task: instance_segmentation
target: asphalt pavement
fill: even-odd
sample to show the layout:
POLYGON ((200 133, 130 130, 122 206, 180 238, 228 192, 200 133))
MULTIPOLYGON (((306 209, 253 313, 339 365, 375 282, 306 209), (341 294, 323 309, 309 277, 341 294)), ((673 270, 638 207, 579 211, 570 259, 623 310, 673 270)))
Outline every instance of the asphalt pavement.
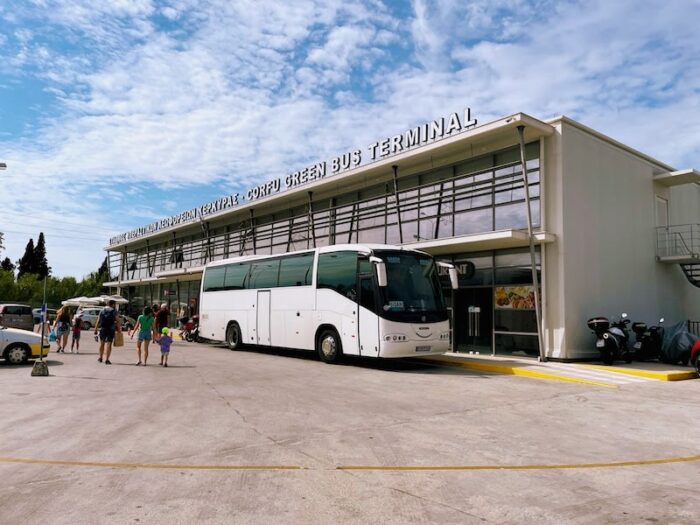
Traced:
POLYGON ((112 354, 112 366, 97 362, 96 344, 86 331, 81 354, 49 354, 50 377, 30 377, 31 366, 0 366, 0 476, 3 486, 0 510, 1 523, 490 523, 696 523, 700 520, 700 427, 696 419, 700 381, 631 383, 609 388, 405 361, 351 360, 339 366, 322 364, 310 353, 277 350, 233 352, 213 345, 174 342, 168 369, 159 366, 159 349, 152 348, 147 367, 137 366, 133 340, 112 354))

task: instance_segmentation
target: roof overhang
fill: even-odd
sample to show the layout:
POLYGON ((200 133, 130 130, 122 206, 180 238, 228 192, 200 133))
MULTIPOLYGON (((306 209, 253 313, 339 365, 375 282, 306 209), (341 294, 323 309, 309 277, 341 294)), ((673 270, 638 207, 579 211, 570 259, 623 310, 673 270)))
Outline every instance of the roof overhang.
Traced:
MULTIPOLYGON (((523 247, 530 245, 527 232, 510 229, 480 234, 476 234, 437 240, 423 241, 405 245, 405 247, 421 250, 434 255, 442 255, 460 252, 474 252, 488 250, 523 247)), ((550 243, 556 241, 556 235, 545 232, 536 232, 534 235, 536 244, 550 243)))
POLYGON ((654 182, 658 183, 665 186, 675 186, 689 184, 700 184, 700 172, 693 169, 684 169, 686 170, 673 171, 660 174, 653 177, 654 182))
MULTIPOLYGON (((374 182, 377 177, 391 173, 393 164, 399 166, 399 176, 412 173, 412 170, 429 169, 438 165, 441 159, 447 162, 460 155, 467 159, 503 148, 505 144, 512 145, 518 144, 517 128, 523 125, 525 143, 554 134, 555 127, 522 112, 508 116, 407 151, 365 164, 337 175, 328 176, 314 182, 299 186, 276 194, 239 205, 207 216, 205 221, 213 221, 245 212, 246 217, 250 209, 271 208, 277 203, 295 202, 301 197, 305 203, 308 198, 308 192, 341 192, 345 186, 374 182)), ((166 228, 132 239, 125 240, 105 247, 106 251, 118 251, 126 246, 137 248, 145 245, 145 240, 164 236, 178 230, 199 225, 200 221, 197 220, 166 228)))

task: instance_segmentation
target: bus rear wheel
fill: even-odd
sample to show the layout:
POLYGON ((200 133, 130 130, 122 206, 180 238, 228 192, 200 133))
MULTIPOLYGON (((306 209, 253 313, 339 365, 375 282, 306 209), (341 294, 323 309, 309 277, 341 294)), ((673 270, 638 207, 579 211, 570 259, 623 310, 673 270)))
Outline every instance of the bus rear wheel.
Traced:
POLYGON ((317 350, 319 357, 323 362, 333 364, 338 363, 342 357, 342 347, 339 336, 335 330, 328 329, 321 332, 317 341, 317 350))
POLYGON ((241 349, 243 345, 242 341, 242 337, 241 330, 237 322, 233 322, 228 325, 226 333, 226 341, 227 345, 230 350, 237 350, 241 349))

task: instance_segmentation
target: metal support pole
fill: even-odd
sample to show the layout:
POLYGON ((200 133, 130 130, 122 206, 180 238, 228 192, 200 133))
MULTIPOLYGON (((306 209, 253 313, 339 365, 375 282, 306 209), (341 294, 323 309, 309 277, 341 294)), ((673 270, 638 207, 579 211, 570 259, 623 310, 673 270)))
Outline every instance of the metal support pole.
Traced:
MULTIPOLYGON (((313 203, 312 196, 313 192, 308 190, 308 224, 311 229, 312 248, 316 248, 316 244, 315 227, 313 217, 313 203)), ((309 237, 307 233, 307 240, 309 237)))
POLYGON ((531 208, 530 205, 530 196, 526 162, 524 135, 525 125, 520 125, 517 127, 519 139, 522 173, 524 185, 527 214, 528 235, 531 263, 532 278, 534 289, 534 297, 539 348, 539 359, 542 363, 547 361, 542 330, 542 323, 539 292, 539 281, 537 273, 536 257, 535 252, 535 240, 533 232, 531 208))
POLYGON ((392 165, 393 175, 394 189, 395 203, 395 207, 397 215, 397 219, 399 231, 399 238, 400 244, 403 244, 402 224, 401 219, 401 215, 399 203, 398 178, 398 165, 392 165))

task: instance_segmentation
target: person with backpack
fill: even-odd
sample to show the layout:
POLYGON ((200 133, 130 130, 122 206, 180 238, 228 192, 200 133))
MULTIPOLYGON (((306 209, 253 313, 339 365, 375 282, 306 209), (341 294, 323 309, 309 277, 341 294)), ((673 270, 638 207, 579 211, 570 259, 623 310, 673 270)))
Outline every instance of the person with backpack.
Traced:
POLYGON ((115 307, 117 303, 113 300, 109 300, 108 305, 100 313, 93 333, 97 336, 99 328, 99 355, 98 362, 103 362, 103 354, 105 364, 110 365, 111 363, 109 359, 111 354, 113 341, 117 330, 121 330, 120 322, 115 307))

